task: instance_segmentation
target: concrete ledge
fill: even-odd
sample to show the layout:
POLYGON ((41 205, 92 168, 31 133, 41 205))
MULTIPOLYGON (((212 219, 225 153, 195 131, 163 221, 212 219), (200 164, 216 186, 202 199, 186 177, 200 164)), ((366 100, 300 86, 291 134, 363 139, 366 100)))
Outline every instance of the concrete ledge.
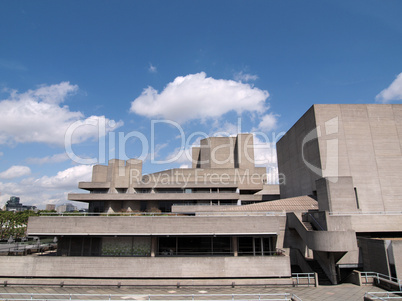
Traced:
POLYGON ((200 278, 270 278, 291 277, 290 258, 286 256, 230 257, 106 257, 70 257, 48 256, 26 256, 22 257, 4 256, 0 258, 0 277, 46 277, 69 278, 104 278, 159 279, 200 278))
POLYGON ((0 286, 60 286, 112 286, 116 287, 125 286, 203 286, 241 286, 245 285, 258 286, 292 286, 292 278, 260 278, 246 279, 242 278, 220 279, 219 278, 213 279, 95 279, 53 278, 9 278, 5 277, 0 279, 0 286))
POLYGON ((28 235, 130 235, 205 235, 258 234, 275 233, 279 232, 281 225, 284 225, 285 217, 273 216, 163 216, 89 216, 85 217, 77 216, 30 216, 27 231, 28 235))

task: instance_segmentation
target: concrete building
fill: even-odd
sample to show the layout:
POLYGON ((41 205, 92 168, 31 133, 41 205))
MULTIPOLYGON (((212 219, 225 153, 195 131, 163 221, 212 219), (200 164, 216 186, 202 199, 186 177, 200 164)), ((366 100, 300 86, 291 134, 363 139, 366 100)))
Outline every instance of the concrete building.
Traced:
POLYGON ((18 212, 28 210, 35 210, 36 208, 36 206, 30 206, 24 205, 21 203, 20 202, 20 198, 15 196, 11 196, 9 200, 6 203, 4 207, 4 210, 7 211, 11 211, 18 212))
MULTIPOLYGON (((8 258, 8 266, 13 268, 0 272, 18 277, 69 277, 155 279, 162 283, 172 280, 198 282, 208 279, 230 283, 236 278, 238 282, 262 281, 266 283, 291 283, 290 254, 282 248, 287 214, 281 209, 268 215, 260 212, 222 212, 218 209, 237 207, 241 204, 261 203, 279 198, 278 185, 265 185, 266 169, 254 166, 253 134, 241 134, 236 137, 213 137, 202 140, 199 147, 193 149, 193 168, 175 169, 142 176, 142 162, 135 159, 126 161, 110 160, 107 166, 97 165, 93 167, 92 182, 79 182, 79 187, 90 192, 68 195, 71 200, 89 203, 90 212, 97 213, 91 216, 49 216, 31 217, 28 224, 28 235, 58 237, 57 256, 34 258, 8 258), (35 269, 26 269, 27 260, 38 262, 35 269), (170 214, 172 210, 178 214, 170 214)), ((311 207, 304 206, 304 211, 311 207)))
POLYGON ((45 208, 45 210, 50 211, 52 211, 56 209, 56 205, 54 204, 47 204, 45 208))
POLYGON ((245 204, 280 198, 278 186, 274 184, 268 194, 256 194, 263 190, 266 179, 266 169, 254 166, 253 134, 241 134, 236 137, 213 137, 201 140, 200 147, 192 148, 192 168, 168 170, 142 176, 142 161, 135 159, 126 161, 114 159, 109 161, 108 166, 96 165, 93 169, 92 182, 79 182, 79 188, 87 190, 91 193, 69 194, 69 199, 89 203, 89 212, 151 211, 171 212, 172 204, 193 205, 232 205, 245 204))
POLYGON ((77 207, 70 203, 67 203, 57 206, 56 211, 59 213, 68 212, 72 212, 77 211, 77 207))
POLYGON ((79 187, 89 192, 68 195, 71 200, 89 203, 90 216, 51 216, 29 217, 28 235, 58 237, 58 256, 42 257, 0 257, 0 276, 19 277, 67 277, 135 279, 140 280, 153 279, 160 283, 188 282, 197 285, 213 278, 214 283, 291 283, 291 271, 317 272, 321 282, 337 283, 343 281, 353 269, 378 272, 402 278, 402 189, 399 183, 402 176, 402 105, 374 105, 313 105, 277 143, 278 166, 283 182, 280 186, 265 184, 265 169, 254 165, 253 135, 241 134, 236 137, 213 137, 202 140, 200 146, 192 149, 192 168, 168 170, 146 175, 142 175, 142 161, 134 159, 126 161, 110 160, 107 166, 97 165, 93 167, 92 182, 79 182, 79 187))
POLYGON ((285 176, 285 182, 280 188, 281 199, 311 194, 318 202, 318 210, 311 210, 299 216, 293 213, 287 213, 287 230, 284 244, 297 254, 292 257, 293 263, 303 265, 302 261, 312 253, 332 283, 340 281, 349 270, 358 268, 402 277, 400 243, 402 224, 402 187, 400 183, 402 176, 402 105, 364 104, 358 105, 343 104, 313 105, 281 139, 277 144, 278 164, 279 172, 285 176))

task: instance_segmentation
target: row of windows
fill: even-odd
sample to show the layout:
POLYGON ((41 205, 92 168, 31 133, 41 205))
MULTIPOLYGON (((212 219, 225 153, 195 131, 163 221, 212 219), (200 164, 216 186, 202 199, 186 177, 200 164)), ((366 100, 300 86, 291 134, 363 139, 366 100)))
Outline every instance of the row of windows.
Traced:
MULTIPOLYGON (((276 255, 275 247, 276 243, 276 236, 244 237, 237 237, 237 242, 234 247, 232 237, 226 236, 207 237, 195 236, 191 237, 175 236, 157 237, 157 248, 155 251, 155 256, 233 256, 236 252, 238 256, 265 256, 276 255)), ((62 256, 151 256, 151 237, 60 237, 58 241, 58 248, 57 255, 62 256)))
MULTIPOLYGON (((189 193, 236 193, 236 188, 187 188, 183 189, 179 188, 157 188, 153 189, 149 188, 136 188, 135 191, 137 193, 189 193)), ((97 194, 105 194, 109 192, 109 189, 94 189, 90 190, 90 193, 97 194)), ((127 193, 128 188, 116 188, 117 193, 127 193)), ((245 192, 240 191, 240 194, 249 194, 249 192, 243 191, 245 192)))
MULTIPOLYGON (((135 201, 139 203, 139 211, 143 212, 148 211, 155 211, 156 208, 162 212, 171 212, 172 205, 233 205, 237 205, 238 200, 235 199, 231 200, 200 200, 180 201, 176 200, 170 201, 157 201, 157 208, 151 207, 155 205, 147 201, 135 201)), ((101 201, 95 201, 89 203, 89 212, 98 213, 105 212, 105 202, 101 201)), ((113 201, 116 205, 119 202, 120 209, 117 211, 122 211, 128 208, 124 208, 124 201, 113 201)))

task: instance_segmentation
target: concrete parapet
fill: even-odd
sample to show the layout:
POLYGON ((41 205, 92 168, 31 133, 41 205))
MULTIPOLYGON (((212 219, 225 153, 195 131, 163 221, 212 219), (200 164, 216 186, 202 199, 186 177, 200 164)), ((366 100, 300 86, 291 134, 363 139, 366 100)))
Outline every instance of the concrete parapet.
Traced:
POLYGON ((246 216, 241 216, 90 216, 86 217, 74 216, 50 216, 30 217, 27 231, 28 235, 194 235, 209 235, 262 234, 279 234, 285 224, 285 216, 246 216))
POLYGON ((22 257, 10 256, 2 256, 0 260, 0 277, 31 277, 102 278, 131 278, 135 279, 148 278, 158 279, 201 278, 266 278, 291 277, 289 256, 214 257, 91 257, 26 256, 22 257))
POLYGON ((297 216, 293 213, 288 213, 287 215, 289 228, 295 229, 306 243, 309 248, 316 251, 333 252, 346 252, 350 250, 356 250, 357 248, 356 235, 354 231, 309 231, 303 224, 297 216))

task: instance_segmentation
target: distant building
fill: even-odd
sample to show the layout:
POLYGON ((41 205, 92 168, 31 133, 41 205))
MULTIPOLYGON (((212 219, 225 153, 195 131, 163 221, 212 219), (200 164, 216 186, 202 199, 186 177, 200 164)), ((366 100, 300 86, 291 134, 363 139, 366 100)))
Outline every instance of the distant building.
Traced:
POLYGON ((77 211, 77 207, 70 203, 66 203, 64 204, 63 204, 57 207, 56 210, 58 213, 69 212, 77 211))
POLYGON ((55 210, 56 206, 55 204, 47 204, 45 210, 50 211, 51 211, 55 210))
POLYGON ((34 206, 24 206, 24 205, 20 203, 20 198, 15 196, 11 196, 9 201, 6 202, 5 209, 7 211, 11 211, 18 212, 28 210, 34 210, 37 208, 34 206))

